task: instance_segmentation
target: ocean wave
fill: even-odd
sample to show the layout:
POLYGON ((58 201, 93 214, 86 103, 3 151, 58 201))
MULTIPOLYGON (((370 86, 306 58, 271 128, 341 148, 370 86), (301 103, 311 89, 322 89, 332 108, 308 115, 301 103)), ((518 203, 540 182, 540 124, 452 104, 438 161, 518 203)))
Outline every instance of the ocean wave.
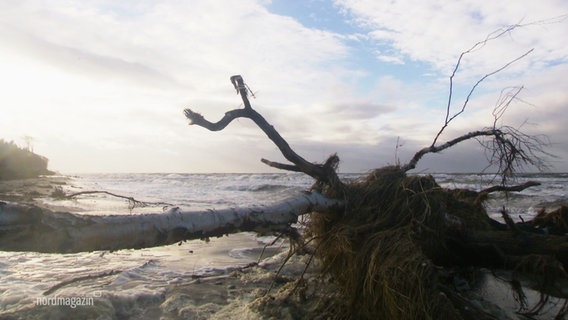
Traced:
MULTIPOLYGON (((85 315, 95 314, 115 316, 151 318, 149 313, 158 308, 169 283, 182 283, 191 281, 191 275, 211 274, 228 267, 257 260, 264 245, 272 242, 274 237, 257 238, 253 235, 239 234, 228 237, 211 239, 209 243, 196 241, 160 248, 137 250, 125 250, 109 253, 87 253, 68 255, 8 252, 0 252, 0 318, 14 314, 19 318, 35 318, 39 315, 58 317, 61 308, 54 306, 35 306, 33 300, 52 286, 68 279, 71 273, 75 277, 87 276, 111 270, 125 270, 118 275, 73 283, 57 291, 58 294, 80 294, 103 290, 95 306, 78 308, 74 311, 65 307, 66 317, 81 318, 85 315)), ((306 189, 313 183, 313 179, 305 175, 292 173, 260 174, 195 174, 169 173, 165 174, 93 174, 73 178, 73 184, 85 190, 98 189, 135 197, 140 200, 169 202, 177 205, 182 204, 196 210, 200 208, 221 208, 231 206, 248 206, 252 204, 267 203, 306 189)), ((492 195, 486 205, 491 216, 501 220, 500 211, 504 205, 513 218, 529 220, 542 205, 552 210, 557 204, 568 203, 568 174, 536 174, 521 175, 517 182, 532 180, 540 181, 542 185, 516 193, 492 195)), ((479 189, 494 179, 494 175, 462 174, 434 174, 439 183, 446 187, 479 189)), ((127 204, 122 200, 116 201, 94 198, 93 205, 111 214, 120 204, 127 212, 127 204)), ((267 256, 282 250, 279 243, 266 249, 263 255, 267 256)), ((365 175, 357 174, 342 174, 342 178, 355 179, 365 175)))

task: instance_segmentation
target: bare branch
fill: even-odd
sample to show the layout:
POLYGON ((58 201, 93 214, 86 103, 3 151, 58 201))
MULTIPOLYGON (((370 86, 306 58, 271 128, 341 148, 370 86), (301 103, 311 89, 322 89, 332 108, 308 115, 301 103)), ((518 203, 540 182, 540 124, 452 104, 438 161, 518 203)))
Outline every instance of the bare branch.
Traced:
POLYGON ((490 34, 483 40, 476 43, 469 49, 461 53, 455 65, 452 73, 449 78, 449 90, 444 124, 436 136, 432 143, 432 147, 434 145, 441 134, 447 126, 455 117, 464 112, 464 105, 459 112, 450 117, 450 113, 453 96, 453 81, 455 76, 461 65, 462 60, 464 56, 484 47, 489 41, 494 40, 500 37, 518 27, 520 25, 513 25, 507 27, 507 28, 495 31, 490 34))
POLYGON ((205 128, 211 131, 218 131, 222 130, 229 124, 234 120, 238 118, 244 117, 248 118, 248 114, 247 110, 241 109, 237 109, 227 112, 223 118, 217 122, 213 123, 207 120, 200 114, 193 111, 189 109, 185 109, 184 112, 185 116, 190 120, 190 125, 197 125, 205 128))
POLYGON ((29 251, 59 253, 65 253, 100 250, 134 249, 166 245, 185 240, 198 239, 245 231, 267 232, 288 230, 290 224, 297 222, 299 216, 315 210, 324 211, 338 209, 344 205, 341 201, 327 198, 317 192, 304 192, 279 202, 264 206, 253 206, 246 208, 230 208, 218 210, 185 211, 176 207, 164 212, 130 215, 88 215, 65 212, 56 212, 38 207, 8 203, 0 206, 0 250, 5 251, 29 251))
POLYGON ((341 188, 342 184, 334 170, 324 165, 320 165, 309 162, 295 152, 273 126, 268 123, 262 116, 252 108, 248 99, 248 94, 249 90, 241 76, 237 75, 231 77, 231 81, 233 85, 242 98, 244 105, 244 109, 238 109, 227 112, 223 118, 216 123, 212 123, 208 121, 201 115, 189 109, 184 110, 185 116, 190 120, 190 124, 198 125, 212 131, 218 131, 223 129, 236 118, 247 118, 253 121, 268 137, 279 149, 285 158, 294 165, 280 164, 265 160, 261 162, 280 169, 303 172, 320 181, 341 188))
POLYGON ((285 170, 289 171, 302 172, 300 168, 294 165, 285 164, 277 162, 271 161, 263 158, 262 157, 261 162, 267 165, 278 169, 285 170))
POLYGON ((476 43, 469 49, 461 53, 449 78, 449 89, 444 124, 435 137, 431 145, 434 146, 442 133, 451 121, 463 113, 472 95, 479 84, 489 77, 507 68, 512 64, 530 54, 534 49, 529 50, 522 55, 506 64, 500 68, 492 72, 487 74, 478 80, 476 84, 472 87, 465 100, 460 110, 454 114, 450 116, 450 114, 453 96, 454 78, 460 68, 463 57, 484 47, 489 42, 510 33, 514 30, 520 27, 525 27, 531 25, 539 25, 557 23, 562 22, 568 18, 568 13, 554 18, 544 20, 540 20, 522 24, 520 22, 495 31, 491 33, 483 40, 476 43))
POLYGON ((546 164, 542 155, 553 156, 544 151, 544 146, 549 144, 545 137, 539 136, 531 136, 524 134, 518 130, 510 127, 497 127, 497 123, 513 101, 519 100, 518 95, 523 90, 522 86, 503 89, 493 112, 494 119, 492 128, 479 131, 471 132, 438 146, 436 144, 442 134, 451 122, 464 112, 473 94, 480 84, 488 78, 504 70, 514 63, 524 58, 531 53, 534 49, 529 50, 515 59, 508 62, 498 69, 486 74, 477 81, 471 88, 459 110, 451 115, 454 78, 461 65, 464 56, 484 47, 488 42, 497 39, 519 27, 536 24, 553 23, 564 20, 568 15, 564 15, 555 19, 540 21, 524 24, 515 24, 491 33, 482 41, 476 43, 469 49, 461 53, 450 77, 449 92, 444 123, 434 138, 430 146, 419 150, 409 162, 401 168, 405 171, 414 169, 418 161, 427 153, 435 153, 448 148, 463 141, 476 138, 485 149, 489 163, 488 167, 497 165, 499 172, 503 177, 503 184, 508 175, 527 164, 536 166, 540 170, 546 169, 546 164), (492 136, 491 140, 481 140, 477 138, 492 136))
POLYGON ((517 129, 508 126, 504 126, 497 130, 492 129, 500 134, 494 135, 494 139, 486 141, 477 140, 484 147, 489 164, 488 166, 497 166, 498 172, 502 174, 503 183, 507 177, 512 175, 526 165, 531 165, 542 171, 548 169, 548 165, 543 156, 554 157, 553 155, 543 149, 550 144, 547 137, 542 135, 533 136, 523 133, 517 129))
POLYGON ((487 74, 478 80, 476 84, 472 87, 465 100, 460 110, 452 115, 450 115, 453 100, 454 78, 461 66, 461 62, 465 56, 482 48, 489 42, 510 33, 514 30, 520 27, 525 27, 531 25, 539 25, 563 22, 568 16, 568 15, 563 15, 550 19, 535 21, 527 23, 519 23, 499 29, 491 33, 483 40, 476 43, 469 49, 461 53, 455 65, 452 73, 449 78, 449 90, 444 123, 440 130, 435 137, 431 145, 434 146, 439 138, 450 122, 464 112, 467 105, 472 95, 481 82, 482 82, 489 77, 507 68, 512 64, 530 54, 534 49, 529 50, 522 55, 506 64, 500 68, 492 72, 487 74))
POLYGON ((516 87, 510 87, 502 89, 499 97, 495 107, 492 113, 494 117, 493 127, 496 128, 498 120, 500 120, 512 102, 516 100, 521 100, 517 97, 524 88, 523 86, 518 86, 516 87))
POLYGON ((451 147, 460 142, 471 139, 476 137, 485 136, 493 136, 497 134, 492 128, 491 130, 473 131, 452 140, 450 140, 439 146, 434 146, 426 147, 418 151, 413 157, 406 165, 402 166, 402 171, 408 171, 414 169, 419 160, 427 153, 437 153, 441 151, 451 147))
MULTIPOLYGON (((509 62, 500 68, 489 73, 480 78, 472 87, 469 92, 460 110, 450 117, 449 115, 451 106, 451 92, 450 95, 446 111, 446 116, 444 124, 436 135, 431 145, 434 146, 439 138, 440 136, 452 120, 453 120, 464 112, 474 92, 481 83, 489 77, 498 73, 502 71, 514 63, 522 59, 535 50, 531 49, 515 59, 509 62)), ((450 87, 450 91, 451 91, 453 86, 451 82, 450 87)), ((455 69, 453 75, 452 73, 451 80, 455 74, 455 69)), ((455 65, 458 67, 459 63, 455 65)))
POLYGON ((508 186, 498 185, 487 188, 480 191, 479 194, 488 194, 490 193, 503 191, 506 192, 519 192, 524 190, 530 187, 542 185, 541 184, 540 182, 532 181, 528 181, 524 183, 519 185, 512 186, 508 186))
POLYGON ((131 210, 137 207, 158 206, 158 205, 163 206, 169 206, 171 207, 175 205, 163 202, 147 202, 134 199, 136 198, 116 194, 106 191, 82 191, 80 192, 74 193, 67 195, 61 196, 61 198, 68 199, 72 199, 76 197, 81 195, 94 194, 104 194, 123 199, 128 200, 129 204, 129 209, 131 210))
POLYGON ((506 126, 499 128, 494 128, 478 131, 473 131, 438 146, 432 146, 421 149, 414 156, 406 165, 402 166, 402 171, 408 171, 414 169, 419 160, 427 153, 436 153, 449 148, 461 142, 471 139, 476 139, 483 146, 486 151, 486 156, 490 166, 496 165, 499 173, 501 173, 504 179, 513 174, 519 169, 526 165, 532 165, 536 167, 540 170, 547 170, 547 165, 543 156, 555 157, 543 149, 549 144, 545 136, 532 136, 525 134, 514 128, 506 126), (489 140, 481 140, 477 138, 487 137, 489 136, 494 137, 489 140))

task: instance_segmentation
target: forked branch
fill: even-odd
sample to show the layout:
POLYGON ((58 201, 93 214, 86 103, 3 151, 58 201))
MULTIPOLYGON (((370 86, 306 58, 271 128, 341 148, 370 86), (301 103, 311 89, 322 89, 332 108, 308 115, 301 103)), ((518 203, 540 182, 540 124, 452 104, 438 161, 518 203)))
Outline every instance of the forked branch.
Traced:
MULTIPOLYGON (((262 162, 270 166, 280 169, 303 172, 320 181, 333 187, 340 187, 342 184, 335 171, 335 167, 330 164, 336 164, 336 162, 327 160, 325 164, 317 164, 309 162, 295 152, 273 126, 268 123, 263 116, 253 109, 248 99, 249 90, 240 74, 231 77, 231 81, 237 92, 242 98, 244 105, 244 109, 235 109, 227 112, 222 119, 215 123, 208 121, 200 114, 188 109, 184 110, 185 115, 190 121, 190 125, 197 125, 205 128, 211 131, 219 131, 223 129, 234 120, 238 118, 247 118, 253 121, 268 137, 279 149, 284 157, 293 164, 284 164, 262 159, 262 162)), ((334 155, 329 159, 338 157, 334 155)))
POLYGON ((504 179, 505 177, 512 174, 525 165, 531 165, 541 170, 547 169, 547 164, 541 155, 554 156, 543 149, 548 143, 545 136, 531 136, 523 133, 512 127, 505 126, 500 128, 493 127, 489 129, 471 132, 448 141, 441 145, 426 147, 418 151, 406 165, 402 166, 402 170, 407 171, 414 169, 421 158, 428 153, 436 153, 449 148, 461 142, 471 139, 477 139, 480 144, 484 147, 489 165, 497 167, 498 172, 502 174, 504 179), (485 137, 490 137, 490 139, 482 139, 485 137))
POLYGON ((473 94, 479 85, 488 78, 502 71, 514 63, 522 59, 531 53, 535 49, 531 49, 515 59, 507 63, 503 66, 498 69, 486 74, 482 77, 472 86, 461 107, 460 110, 451 116, 450 117, 450 112, 452 100, 453 78, 460 64, 460 62, 464 54, 472 51, 467 51, 461 54, 453 73, 450 78, 450 90, 447 107, 446 108, 446 115, 445 120, 443 125, 439 131, 436 135, 431 145, 434 146, 440 137, 451 121, 456 118, 464 112, 473 94))
POLYGON ((531 53, 534 49, 529 50, 518 57, 508 62, 499 68, 481 77, 471 88, 459 110, 451 114, 453 91, 453 80, 460 67, 463 57, 486 45, 490 41, 494 40, 524 25, 516 24, 492 33, 483 40, 477 43, 467 50, 461 53, 449 79, 449 92, 444 122, 432 141, 431 145, 418 151, 409 162, 401 167, 402 170, 407 171, 414 169, 421 158, 428 153, 437 153, 469 139, 476 139, 484 147, 490 166, 497 166, 498 172, 503 176, 503 184, 507 176, 512 174, 517 169, 527 164, 532 165, 542 170, 547 166, 541 155, 552 156, 543 150, 543 146, 548 145, 545 137, 527 135, 514 128, 507 126, 499 127, 498 122, 512 102, 519 99, 518 95, 523 90, 522 86, 510 88, 503 91, 493 111, 494 120, 492 127, 478 131, 473 131, 439 145, 437 144, 441 135, 454 119, 463 114, 473 94, 480 84, 488 78, 502 71, 531 53), (491 139, 482 139, 489 136, 491 139))
POLYGON ((450 140, 441 145, 437 146, 432 146, 426 147, 416 152, 412 159, 405 165, 401 167, 403 171, 408 171, 414 169, 421 158, 428 153, 437 153, 441 151, 449 148, 463 141, 478 137, 485 136, 493 136, 501 134, 496 130, 490 129, 492 130, 486 130, 476 131, 470 132, 457 138, 450 140))
POLYGON ((482 48, 491 41, 498 39, 505 35, 512 33, 515 29, 532 25, 538 25, 561 22, 566 19, 568 15, 563 15, 552 19, 543 20, 526 23, 513 24, 497 30, 489 34, 485 39, 474 44, 471 48, 461 53, 455 65, 452 73, 449 78, 449 90, 444 123, 439 131, 436 135, 431 145, 434 146, 439 138, 450 122, 456 118, 464 112, 469 101, 474 92, 480 84, 488 78, 498 73, 507 68, 512 64, 522 59, 531 53, 534 49, 529 50, 520 56, 510 61, 498 69, 486 74, 475 83, 470 90, 460 109, 452 115, 451 113, 451 109, 453 102, 454 79, 461 66, 461 62, 465 56, 474 52, 482 48))

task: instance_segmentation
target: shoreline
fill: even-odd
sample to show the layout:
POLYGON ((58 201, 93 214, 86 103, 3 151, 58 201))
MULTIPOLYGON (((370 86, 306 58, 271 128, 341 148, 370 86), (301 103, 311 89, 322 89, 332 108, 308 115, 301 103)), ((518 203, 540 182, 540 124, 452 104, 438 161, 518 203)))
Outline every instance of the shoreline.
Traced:
POLYGON ((0 201, 14 202, 31 205, 39 205, 38 198, 43 198, 50 197, 54 191, 68 184, 71 177, 59 175, 45 175, 34 178, 7 180, 0 180, 0 201))
MULTIPOLYGON (((332 283, 320 277, 317 261, 313 261, 304 275, 306 264, 311 259, 309 255, 295 255, 287 261, 280 274, 276 275, 287 255, 286 248, 272 257, 243 268, 235 267, 218 274, 203 276, 197 276, 192 280, 163 285, 160 292, 147 301, 141 296, 131 305, 120 306, 129 310, 121 310, 133 317, 175 319, 185 318, 238 319, 277 318, 323 318, 334 315, 331 304, 339 305, 341 302, 332 283), (321 306, 320 301, 327 301, 329 307, 321 306), (269 287, 272 287, 270 294, 265 294, 269 287)), ((518 309, 513 292, 508 283, 498 278, 488 270, 479 270, 474 278, 483 280, 475 284, 470 278, 455 277, 466 284, 462 296, 469 301, 472 307, 476 307, 500 319, 516 319, 518 309)), ((71 176, 42 176, 31 179, 0 181, 0 200, 44 207, 54 210, 77 211, 77 208, 66 206, 54 206, 40 200, 50 197, 53 192, 59 188, 73 188, 71 176)), ((0 316, 13 316, 20 318, 35 317, 40 314, 64 317, 73 316, 91 318, 99 316, 115 316, 119 310, 113 305, 121 292, 119 291, 95 301, 94 306, 83 306, 73 309, 54 306, 36 306, 5 313, 0 312, 0 316)), ((537 302, 539 297, 534 290, 528 297, 529 306, 537 302)), ((117 279, 121 274, 108 274, 109 279, 117 279)), ((56 291, 63 293, 77 288, 71 287, 56 291)), ((454 286, 464 285, 453 283, 454 286)))

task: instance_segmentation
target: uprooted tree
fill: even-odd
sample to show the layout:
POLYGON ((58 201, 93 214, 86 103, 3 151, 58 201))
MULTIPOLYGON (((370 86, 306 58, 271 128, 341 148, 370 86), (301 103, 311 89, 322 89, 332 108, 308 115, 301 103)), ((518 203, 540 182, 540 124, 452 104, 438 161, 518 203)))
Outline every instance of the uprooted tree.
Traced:
MULTIPOLYGON (((294 151, 273 127, 251 107, 248 97, 249 90, 241 76, 232 76, 231 81, 243 100, 244 108, 229 111, 216 123, 209 122, 201 115, 189 109, 184 111, 191 124, 201 126, 212 131, 222 130, 234 119, 247 118, 256 123, 276 145, 291 165, 262 159, 263 163, 279 169, 303 172, 317 180, 312 188, 329 198, 341 200, 342 205, 323 211, 312 211, 303 241, 314 248, 315 255, 321 262, 322 270, 340 289, 347 302, 335 313, 354 318, 407 319, 440 318, 449 319, 491 317, 473 306, 457 293, 440 272, 440 267, 474 266, 514 270, 541 276, 538 289, 547 294, 568 298, 561 288, 568 276, 565 271, 568 266, 568 245, 563 217, 568 211, 565 207, 552 212, 543 211, 531 222, 515 223, 503 208, 504 224, 489 217, 482 203, 491 192, 517 192, 538 184, 531 181, 518 185, 507 185, 507 178, 523 165, 529 164, 539 167, 546 165, 540 155, 545 141, 540 137, 528 136, 511 127, 496 127, 497 121, 507 107, 519 94, 519 88, 496 106, 493 127, 471 132, 437 145, 438 138, 451 121, 464 111, 467 103, 455 114, 451 115, 449 102, 444 123, 431 145, 418 151, 407 164, 380 168, 373 171, 364 179, 348 182, 341 181, 335 172, 340 159, 334 154, 321 164, 308 162, 294 151), (478 140, 490 155, 489 162, 497 167, 502 177, 501 184, 478 191, 440 188, 432 176, 407 175, 426 154, 439 152, 464 141, 482 138, 488 140, 478 140), (548 233, 555 227, 556 234, 548 233)), ((536 314, 546 304, 544 300, 525 314, 536 314)), ((565 303, 558 315, 563 316, 567 308, 565 303)))
POLYGON ((360 180, 348 182, 339 180, 336 170, 340 159, 333 154, 323 163, 311 163, 297 154, 271 125, 252 107, 248 98, 249 89, 240 75, 230 78, 244 105, 242 109, 228 111, 220 121, 213 123, 189 108, 184 111, 191 124, 213 131, 220 131, 237 118, 249 118, 275 143, 289 164, 261 159, 263 163, 275 168, 306 173, 316 180, 312 189, 323 193, 326 197, 340 200, 343 205, 330 210, 312 212, 300 246, 310 245, 321 264, 322 271, 339 289, 341 297, 325 309, 338 317, 380 319, 491 319, 494 315, 470 302, 456 291, 448 272, 451 268, 479 267, 512 270, 514 275, 521 273, 531 275, 535 289, 541 293, 541 300, 533 306, 527 306, 522 287, 514 276, 511 283, 520 303, 519 313, 527 317, 537 315, 546 305, 549 295, 564 299, 555 317, 563 318, 568 310, 566 287, 568 260, 567 224, 568 208, 563 207, 547 213, 543 208, 531 222, 514 223, 504 207, 501 212, 504 224, 489 217, 483 203, 491 192, 517 192, 538 184, 531 181, 518 185, 510 185, 508 179, 526 164, 544 170, 547 140, 545 136, 530 136, 510 126, 498 126, 498 121, 523 88, 516 87, 503 91, 493 111, 494 121, 490 127, 468 133, 442 143, 439 138, 450 123, 464 112, 473 93, 480 83, 531 53, 532 49, 475 82, 459 111, 451 114, 453 79, 464 55, 519 26, 512 26, 479 42, 461 55, 450 78, 450 89, 444 122, 430 145, 419 150, 406 164, 376 169, 360 180), (478 191, 440 188, 432 176, 407 175, 425 155, 441 151, 470 140, 477 140, 486 152, 489 166, 496 168, 501 179, 500 184, 478 191))
MULTIPOLYGON (((517 192, 538 184, 534 182, 511 186, 507 178, 525 164, 543 168, 544 138, 526 135, 512 127, 497 127, 498 120, 523 87, 514 88, 504 94, 495 107, 493 126, 440 143, 440 136, 452 121, 463 113, 474 90, 482 81, 530 53, 529 51, 495 71, 484 76, 473 86, 462 106, 452 115, 452 80, 463 56, 486 42, 507 31, 486 39, 462 54, 450 79, 450 90, 444 123, 431 144, 418 151, 407 164, 385 167, 371 171, 366 177, 355 181, 342 181, 337 174, 338 156, 332 155, 322 163, 312 163, 296 153, 274 127, 250 105, 248 87, 241 76, 231 76, 231 82, 243 101, 243 108, 228 111, 221 120, 213 123, 190 109, 183 111, 192 124, 214 131, 221 131, 235 119, 247 118, 253 121, 278 148, 289 164, 262 159, 263 163, 275 168, 305 173, 316 180, 311 190, 292 199, 270 206, 195 212, 185 212, 175 207, 164 213, 123 216, 85 216, 14 204, 0 205, 0 249, 48 252, 70 252, 150 247, 242 231, 277 231, 291 236, 296 247, 312 247, 311 251, 320 262, 322 275, 337 287, 342 298, 327 306, 339 317, 393 319, 452 319, 493 318, 488 313, 469 302, 454 288, 449 270, 467 267, 483 267, 509 270, 530 275, 536 279, 536 289, 542 293, 541 302, 524 312, 528 316, 538 313, 544 306, 549 295, 568 299, 564 284, 568 279, 568 246, 565 221, 568 209, 563 207, 551 212, 541 211, 533 221, 515 223, 503 208, 503 224, 489 217, 483 205, 489 194, 495 192, 517 192), (431 175, 407 175, 424 156, 474 139, 484 147, 490 164, 497 169, 502 178, 500 184, 480 191, 441 188, 431 175), (292 225, 303 214, 311 214, 306 229, 300 234, 292 225)), ((568 308, 565 302, 557 314, 562 317, 568 308)), ((520 300, 522 305, 522 289, 518 286, 520 300)))

